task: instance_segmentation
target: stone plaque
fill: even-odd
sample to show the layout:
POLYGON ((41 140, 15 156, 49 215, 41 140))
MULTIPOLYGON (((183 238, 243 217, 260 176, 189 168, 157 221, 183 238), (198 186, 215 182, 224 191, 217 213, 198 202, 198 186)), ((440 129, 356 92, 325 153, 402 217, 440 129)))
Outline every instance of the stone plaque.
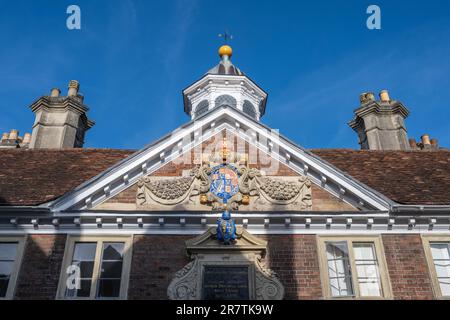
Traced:
POLYGON ((214 266, 208 265, 204 267, 202 287, 202 299, 207 300, 247 300, 250 298, 249 289, 249 266, 214 266))

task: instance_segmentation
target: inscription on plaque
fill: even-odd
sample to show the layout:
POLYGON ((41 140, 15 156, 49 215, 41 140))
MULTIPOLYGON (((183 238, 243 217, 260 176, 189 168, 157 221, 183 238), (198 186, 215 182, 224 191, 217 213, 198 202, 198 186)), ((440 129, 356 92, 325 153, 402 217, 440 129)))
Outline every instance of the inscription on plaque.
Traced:
POLYGON ((249 288, 249 266, 204 266, 202 293, 202 298, 205 300, 246 300, 250 299, 249 288))

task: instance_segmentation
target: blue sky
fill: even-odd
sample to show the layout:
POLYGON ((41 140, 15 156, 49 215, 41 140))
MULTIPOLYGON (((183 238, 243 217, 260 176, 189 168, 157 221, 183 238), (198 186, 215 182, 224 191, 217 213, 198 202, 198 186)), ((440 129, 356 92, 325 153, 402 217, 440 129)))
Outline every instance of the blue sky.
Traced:
POLYGON ((269 93, 267 112, 262 121, 303 146, 310 148, 358 148, 356 134, 346 125, 358 105, 360 92, 389 89, 392 98, 402 101, 412 112, 406 122, 409 136, 417 138, 426 133, 439 139, 441 145, 450 147, 450 107, 447 96, 450 92, 450 1, 360 0, 319 1, 205 0, 150 1, 146 0, 70 1, 59 0, 13 1, 0 0, 0 132, 19 129, 22 134, 31 130, 34 116, 28 106, 38 97, 49 94, 51 87, 60 87, 65 94, 69 80, 77 79, 90 109, 89 116, 97 123, 87 134, 85 147, 137 149, 171 131, 190 119, 183 112, 181 90, 197 79, 218 62, 217 49, 222 43, 217 34, 228 28, 233 35, 233 62, 269 93), (82 30, 69 31, 66 27, 66 9, 71 3, 80 6, 82 15, 82 30), (366 9, 371 4, 380 5, 382 13, 382 30, 366 29, 366 9))

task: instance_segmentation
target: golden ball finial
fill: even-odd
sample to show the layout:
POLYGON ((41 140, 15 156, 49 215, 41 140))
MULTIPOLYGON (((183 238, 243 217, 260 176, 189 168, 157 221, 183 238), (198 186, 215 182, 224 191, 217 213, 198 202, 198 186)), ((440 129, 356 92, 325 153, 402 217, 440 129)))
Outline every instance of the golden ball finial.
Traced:
POLYGON ((220 47, 218 53, 219 51, 219 56, 221 57, 225 55, 229 57, 233 56, 232 55, 232 48, 228 45, 224 45, 220 47))

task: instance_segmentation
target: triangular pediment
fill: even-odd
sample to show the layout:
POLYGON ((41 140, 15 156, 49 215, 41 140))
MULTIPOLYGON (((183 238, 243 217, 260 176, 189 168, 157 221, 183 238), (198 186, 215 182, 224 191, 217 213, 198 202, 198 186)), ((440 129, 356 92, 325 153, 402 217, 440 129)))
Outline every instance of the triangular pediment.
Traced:
MULTIPOLYGON (((245 142, 249 148, 253 148, 300 177, 306 178, 316 187, 359 210, 366 211, 388 211, 391 201, 382 195, 349 176, 312 153, 295 144, 279 134, 277 130, 273 130, 239 111, 230 107, 224 106, 213 110, 201 117, 184 125, 157 141, 149 145, 97 176, 81 185, 71 192, 50 204, 50 208, 54 211, 91 210, 100 206, 136 184, 142 179, 168 167, 173 163, 184 157, 190 156, 196 148, 201 148, 204 143, 218 135, 230 134, 245 142)), ((194 165, 200 165, 203 161, 194 157, 192 165, 185 168, 185 172, 194 165)))
POLYGON ((228 245, 224 245, 217 240, 217 228, 212 227, 202 234, 192 239, 186 241, 186 248, 189 254, 195 254, 209 252, 207 251, 226 253, 237 252, 241 253, 244 251, 257 251, 264 255, 267 247, 267 241, 263 240, 260 238, 251 234, 245 229, 238 225, 236 232, 236 241, 228 245))

